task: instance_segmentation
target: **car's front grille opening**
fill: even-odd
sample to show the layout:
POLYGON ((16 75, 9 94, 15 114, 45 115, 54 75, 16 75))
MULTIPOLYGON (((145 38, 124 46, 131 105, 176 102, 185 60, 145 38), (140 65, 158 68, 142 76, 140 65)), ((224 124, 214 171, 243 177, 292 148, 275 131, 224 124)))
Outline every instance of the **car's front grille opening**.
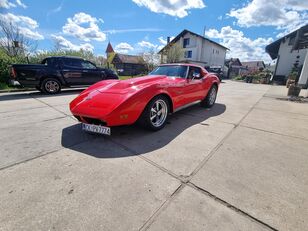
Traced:
POLYGON ((81 121, 89 124, 99 125, 106 126, 107 124, 107 123, 99 119, 87 117, 81 117, 81 119, 80 117, 81 121))
POLYGON ((82 122, 81 117, 79 116, 74 115, 75 118, 80 122, 82 122))

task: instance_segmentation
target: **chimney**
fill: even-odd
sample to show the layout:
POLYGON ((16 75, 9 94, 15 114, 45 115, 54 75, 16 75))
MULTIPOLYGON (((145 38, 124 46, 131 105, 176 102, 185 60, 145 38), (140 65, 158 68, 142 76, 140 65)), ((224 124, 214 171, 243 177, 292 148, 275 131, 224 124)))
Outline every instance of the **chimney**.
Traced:
POLYGON ((168 36, 167 39, 167 44, 171 43, 170 42, 170 36, 168 36))

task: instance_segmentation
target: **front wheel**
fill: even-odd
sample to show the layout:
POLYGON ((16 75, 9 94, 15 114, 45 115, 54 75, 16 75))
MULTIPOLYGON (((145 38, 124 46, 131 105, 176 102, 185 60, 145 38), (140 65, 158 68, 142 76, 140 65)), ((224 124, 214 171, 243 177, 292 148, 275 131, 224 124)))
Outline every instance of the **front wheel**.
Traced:
POLYGON ((60 92, 61 90, 61 84, 57 79, 53 78, 48 78, 44 80, 43 80, 41 85, 41 89, 42 89, 44 93, 51 94, 56 94, 60 92))
POLYGON ((209 91, 206 97, 202 100, 201 105, 201 106, 205 107, 210 108, 214 105, 217 97, 217 93, 218 89, 216 85, 213 85, 209 91))
POLYGON ((169 112, 169 103, 166 97, 164 96, 158 96, 154 98, 153 98, 146 107, 141 116, 139 119, 139 124, 148 129, 155 131, 157 131, 163 128, 166 124, 169 112))

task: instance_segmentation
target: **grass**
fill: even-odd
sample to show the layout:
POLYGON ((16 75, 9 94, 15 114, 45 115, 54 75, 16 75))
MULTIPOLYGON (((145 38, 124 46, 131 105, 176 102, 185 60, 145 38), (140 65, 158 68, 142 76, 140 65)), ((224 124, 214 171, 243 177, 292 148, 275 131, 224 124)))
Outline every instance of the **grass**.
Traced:
POLYGON ((0 82, 0 90, 4 90, 13 89, 6 84, 6 83, 0 82))
POLYGON ((121 80, 124 80, 129 79, 135 77, 133 76, 119 76, 120 81, 121 80))

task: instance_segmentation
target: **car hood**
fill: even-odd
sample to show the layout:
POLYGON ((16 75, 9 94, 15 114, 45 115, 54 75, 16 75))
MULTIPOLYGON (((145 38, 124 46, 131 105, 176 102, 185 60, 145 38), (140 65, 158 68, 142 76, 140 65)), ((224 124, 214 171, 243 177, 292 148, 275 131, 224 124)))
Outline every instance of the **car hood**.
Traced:
POLYGON ((142 77, 138 77, 130 79, 124 80, 113 81, 108 83, 108 84, 102 86, 98 86, 96 90, 97 90, 102 93, 121 94, 126 94, 135 92, 137 90, 150 85, 158 83, 165 82, 168 78, 165 76, 144 76, 142 77))

